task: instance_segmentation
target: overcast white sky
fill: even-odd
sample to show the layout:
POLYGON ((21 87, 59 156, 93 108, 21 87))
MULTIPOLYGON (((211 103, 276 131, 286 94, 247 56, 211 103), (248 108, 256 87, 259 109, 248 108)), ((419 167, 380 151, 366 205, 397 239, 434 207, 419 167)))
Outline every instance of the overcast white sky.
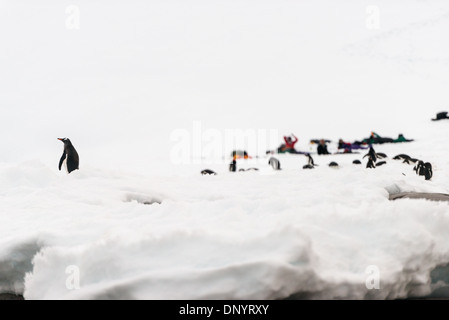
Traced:
POLYGON ((170 145, 170 133, 179 128, 191 130, 193 121, 201 121, 203 128, 224 129, 277 129, 281 135, 294 132, 303 142, 315 137, 357 139, 365 137, 373 130, 390 137, 401 132, 410 137, 414 123, 430 119, 437 111, 449 109, 447 90, 449 83, 449 3, 442 1, 339 1, 332 5, 322 1, 208 1, 204 0, 184 1, 62 1, 0 0, 0 106, 2 114, 0 120, 0 160, 24 159, 41 150, 54 151, 58 136, 67 136, 87 149, 102 146, 117 147, 117 154, 124 145, 137 152, 141 148, 163 148, 170 145), (66 26, 75 13, 80 28, 72 30, 66 26), (80 12, 66 11, 72 4, 80 12))

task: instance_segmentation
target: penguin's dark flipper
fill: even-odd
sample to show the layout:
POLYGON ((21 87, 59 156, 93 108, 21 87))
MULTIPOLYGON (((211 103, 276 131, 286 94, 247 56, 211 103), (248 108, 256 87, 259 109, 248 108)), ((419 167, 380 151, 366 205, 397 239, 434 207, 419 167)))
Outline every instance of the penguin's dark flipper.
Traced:
POLYGON ((58 169, 59 167, 59 171, 61 170, 62 166, 63 163, 66 158, 66 156, 65 152, 64 152, 60 159, 58 169))

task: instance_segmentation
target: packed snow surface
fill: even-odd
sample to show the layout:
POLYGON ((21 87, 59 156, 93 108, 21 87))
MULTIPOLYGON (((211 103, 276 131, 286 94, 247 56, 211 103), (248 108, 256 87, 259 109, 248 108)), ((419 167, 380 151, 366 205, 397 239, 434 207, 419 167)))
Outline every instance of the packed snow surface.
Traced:
MULTIPOLYGON (((258 167, 260 171, 229 172, 226 164, 215 165, 212 169, 218 173, 214 176, 202 176, 195 166, 184 166, 185 175, 161 177, 127 173, 86 166, 68 175, 48 167, 37 160, 16 164, 2 164, 0 171, 1 220, 0 291, 23 293, 26 299, 241 299, 325 298, 330 299, 388 299, 427 295, 445 283, 431 278, 431 272, 449 262, 449 203, 419 199, 388 200, 388 194, 407 191, 449 193, 449 160, 428 139, 407 143, 375 145, 375 151, 388 154, 387 165, 367 170, 365 153, 339 155, 313 156, 318 166, 310 170, 301 169, 308 159, 302 155, 274 155, 280 160, 282 169, 274 172, 268 164, 268 156, 250 160, 238 160, 238 167, 258 167), (391 158, 401 152, 432 162, 435 176, 429 181, 413 172, 413 166, 391 158), (369 283, 376 273, 379 277, 379 288, 370 288, 369 283), (338 162, 339 168, 328 167, 330 161, 338 162), (354 159, 362 159, 362 165, 351 164, 354 159)), ((443 137, 449 134, 447 123, 438 123, 433 130, 443 137)), ((435 144, 443 144, 445 138, 434 138, 435 144)))

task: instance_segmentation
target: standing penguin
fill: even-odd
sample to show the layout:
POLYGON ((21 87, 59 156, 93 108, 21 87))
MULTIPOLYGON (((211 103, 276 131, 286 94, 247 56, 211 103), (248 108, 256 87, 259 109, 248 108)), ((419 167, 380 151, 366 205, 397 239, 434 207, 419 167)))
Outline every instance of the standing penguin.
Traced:
POLYGON ((236 160, 234 158, 231 163, 229 165, 229 171, 232 172, 236 172, 237 170, 236 160))
POLYGON ((268 164, 271 165, 274 170, 281 170, 281 168, 280 163, 278 159, 274 157, 270 157, 268 164))
POLYGON ((375 163, 377 160, 377 155, 373 147, 371 145, 369 151, 363 158, 364 158, 368 156, 370 161, 375 163))
POLYGON ((370 155, 367 163, 366 168, 375 168, 375 164, 374 164, 375 162, 371 156, 370 155))
POLYGON ((64 143, 64 147, 63 154, 59 162, 59 170, 61 170, 61 168, 65 160, 66 164, 68 173, 70 173, 75 170, 79 169, 79 157, 77 152, 71 142, 68 138, 56 138, 59 140, 63 142, 64 143))
POLYGON ((427 163, 424 163, 424 168, 425 168, 424 172, 425 180, 430 180, 433 174, 432 167, 432 166, 429 162, 425 162, 427 163))
POLYGON ((425 162, 422 161, 420 159, 414 169, 418 175, 423 176, 425 176, 425 180, 430 180, 432 177, 433 173, 432 169, 432 165, 428 162, 423 163, 425 162))

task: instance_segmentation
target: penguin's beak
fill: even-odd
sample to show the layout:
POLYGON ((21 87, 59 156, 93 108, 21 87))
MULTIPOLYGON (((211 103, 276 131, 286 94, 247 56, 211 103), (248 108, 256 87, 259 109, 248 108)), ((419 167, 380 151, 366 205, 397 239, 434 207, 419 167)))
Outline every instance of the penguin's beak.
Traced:
POLYGON ((61 138, 57 138, 58 140, 63 141, 63 139, 61 138))

